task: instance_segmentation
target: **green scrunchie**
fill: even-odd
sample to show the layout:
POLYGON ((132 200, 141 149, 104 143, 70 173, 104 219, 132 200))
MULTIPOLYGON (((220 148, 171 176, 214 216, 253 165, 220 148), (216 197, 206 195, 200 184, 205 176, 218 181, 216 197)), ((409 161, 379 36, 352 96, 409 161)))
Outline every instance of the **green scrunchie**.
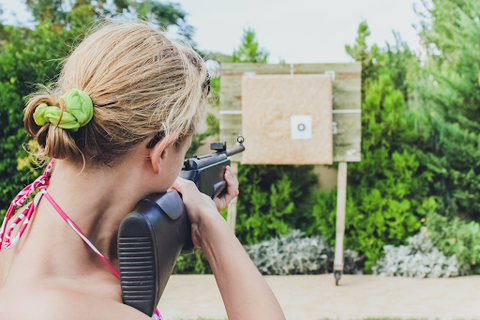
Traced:
POLYGON ((65 102, 66 107, 59 125, 58 122, 62 111, 57 106, 49 106, 46 104, 42 104, 37 107, 33 116, 36 124, 42 126, 48 122, 58 126, 59 127, 65 129, 69 129, 75 132, 81 127, 85 126, 93 117, 93 103, 87 93, 76 89, 71 89, 60 98, 65 102))

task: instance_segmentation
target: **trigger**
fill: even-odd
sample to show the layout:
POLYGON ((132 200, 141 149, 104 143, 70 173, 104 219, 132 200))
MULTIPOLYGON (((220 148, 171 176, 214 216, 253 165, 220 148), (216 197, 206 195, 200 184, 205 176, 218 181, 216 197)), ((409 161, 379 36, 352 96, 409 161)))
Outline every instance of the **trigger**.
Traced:
POLYGON ((213 186, 213 191, 212 199, 216 197, 225 189, 227 185, 226 181, 223 180, 217 183, 213 186))

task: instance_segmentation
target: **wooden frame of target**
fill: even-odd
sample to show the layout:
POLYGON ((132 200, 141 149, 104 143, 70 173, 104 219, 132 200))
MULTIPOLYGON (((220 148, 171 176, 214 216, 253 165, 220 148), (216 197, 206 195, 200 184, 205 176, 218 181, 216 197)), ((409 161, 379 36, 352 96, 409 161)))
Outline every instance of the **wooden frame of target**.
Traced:
MULTIPOLYGON (((353 63, 317 64, 265 64, 233 63, 221 65, 220 118, 220 139, 227 142, 227 146, 235 146, 237 137, 243 133, 242 117, 243 113, 242 106, 242 80, 243 76, 268 75, 330 75, 332 97, 331 101, 332 137, 331 150, 334 162, 339 162, 338 181, 336 246, 334 268, 334 273, 337 285, 343 270, 343 246, 346 192, 346 179, 347 167, 346 162, 356 162, 361 160, 361 62, 353 63)), ((236 215, 236 198, 229 206, 227 219, 230 226, 234 231, 236 215)), ((232 170, 236 173, 238 165, 242 160, 242 154, 232 156, 232 170)), ((248 140, 245 145, 248 149, 248 140)))

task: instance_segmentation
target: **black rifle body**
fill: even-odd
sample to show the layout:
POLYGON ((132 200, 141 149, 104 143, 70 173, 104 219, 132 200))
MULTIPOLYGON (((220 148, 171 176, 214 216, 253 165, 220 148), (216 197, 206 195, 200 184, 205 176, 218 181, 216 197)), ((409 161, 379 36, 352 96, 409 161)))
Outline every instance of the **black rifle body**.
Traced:
MULTIPOLYGON (((231 164, 230 159, 227 157, 244 151, 246 149, 242 144, 231 149, 222 151, 199 157, 195 156, 184 161, 184 165, 179 175, 181 177, 193 181, 201 192, 209 195, 212 199, 220 195, 225 189, 227 185, 226 181, 224 179, 225 168, 231 164)), ((226 143, 218 144, 221 150, 226 148, 226 143)))
MULTIPOLYGON (((124 218, 120 226, 118 236, 118 249, 120 276, 123 303, 133 307, 148 315, 152 316, 173 270, 176 261, 181 252, 190 252, 194 249, 191 237, 191 226, 180 194, 173 189, 163 193, 152 194, 138 202, 133 211, 124 218)), ((241 145, 227 151, 224 144, 223 150, 206 156, 194 157, 186 160, 179 176, 194 182, 200 191, 213 198, 221 194, 225 189, 227 185, 224 179, 225 167, 230 164, 229 156, 243 151, 245 148, 241 145)))

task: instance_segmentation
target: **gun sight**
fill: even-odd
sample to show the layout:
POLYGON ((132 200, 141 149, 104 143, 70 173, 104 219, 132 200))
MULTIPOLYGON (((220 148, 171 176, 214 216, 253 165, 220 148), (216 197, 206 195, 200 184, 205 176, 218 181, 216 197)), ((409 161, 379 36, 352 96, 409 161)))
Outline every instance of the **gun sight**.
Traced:
POLYGON ((238 136, 237 141, 239 145, 233 148, 227 150, 227 146, 226 142, 223 142, 211 143, 211 148, 209 148, 213 151, 215 151, 218 153, 226 153, 227 156, 231 156, 242 152, 246 149, 243 145, 244 140, 243 136, 238 136))

